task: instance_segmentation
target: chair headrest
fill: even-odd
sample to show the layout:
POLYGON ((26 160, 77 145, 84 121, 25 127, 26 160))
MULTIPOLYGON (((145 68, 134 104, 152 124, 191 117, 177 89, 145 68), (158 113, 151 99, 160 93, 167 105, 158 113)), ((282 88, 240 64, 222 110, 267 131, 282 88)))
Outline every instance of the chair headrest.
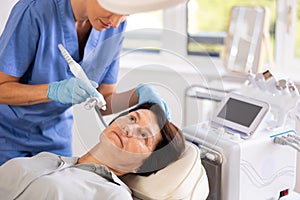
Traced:
POLYGON ((180 159, 170 164, 170 165, 147 177, 133 174, 129 174, 121 178, 133 192, 133 196, 138 198, 145 199, 184 199, 190 196, 194 193, 194 189, 201 189, 206 199, 208 192, 208 185, 206 173, 201 163, 200 155, 200 151, 198 147, 191 143, 187 142, 185 151, 180 158, 180 159), (204 185, 202 187, 196 186, 198 184, 204 185))

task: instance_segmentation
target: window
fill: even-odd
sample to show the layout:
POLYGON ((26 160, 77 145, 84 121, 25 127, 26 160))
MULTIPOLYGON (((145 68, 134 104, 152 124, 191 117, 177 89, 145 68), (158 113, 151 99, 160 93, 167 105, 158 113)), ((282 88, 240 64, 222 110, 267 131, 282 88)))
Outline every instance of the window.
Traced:
POLYGON ((278 24, 276 27, 276 55, 275 53, 276 63, 277 67, 285 71, 287 71, 296 76, 299 71, 300 67, 300 15, 299 11, 300 1, 294 0, 278 0, 277 3, 278 7, 278 11, 280 14, 278 17, 278 24))
POLYGON ((300 0, 213 0, 209 1, 201 0, 189 0, 187 4, 183 4, 172 8, 153 12, 133 15, 128 17, 128 28, 124 44, 124 50, 141 49, 157 53, 152 55, 156 59, 167 58, 162 53, 162 49, 172 50, 201 67, 212 59, 215 61, 222 61, 224 46, 224 40, 226 37, 227 26, 229 22, 230 11, 233 6, 241 5, 262 6, 269 8, 271 14, 270 19, 271 53, 274 53, 275 64, 276 69, 285 67, 296 66, 300 66, 300 0), (290 21, 294 23, 290 30, 289 34, 286 34, 288 19, 294 19, 290 21), (174 34, 167 35, 166 31, 172 30, 174 34))
POLYGON ((223 50, 224 44, 224 40, 226 36, 227 27, 229 23, 230 17, 230 11, 233 6, 265 6, 269 8, 271 14, 270 27, 270 34, 274 45, 274 35, 276 16, 276 0, 216 0, 212 1, 198 0, 190 0, 188 6, 188 29, 189 39, 188 50, 190 54, 207 54, 211 56, 221 56, 223 50))
POLYGON ((160 48, 162 48, 161 38, 163 25, 163 20, 162 11, 152 11, 154 12, 136 14, 134 15, 128 16, 127 20, 128 22, 126 34, 126 38, 124 42, 124 49, 136 50, 143 51, 149 51, 158 52, 160 48))
POLYGON ((295 45, 295 57, 299 59, 300 59, 300 1, 298 0, 297 8, 296 17, 296 27, 295 42, 296 40, 295 45))

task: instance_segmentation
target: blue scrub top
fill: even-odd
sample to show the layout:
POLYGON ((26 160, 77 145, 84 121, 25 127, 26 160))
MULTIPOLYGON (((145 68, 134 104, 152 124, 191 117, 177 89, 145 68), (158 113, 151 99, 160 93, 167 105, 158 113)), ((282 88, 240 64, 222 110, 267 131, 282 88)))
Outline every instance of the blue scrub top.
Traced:
MULTIPOLYGON (((39 84, 43 84, 67 79, 73 76, 61 54, 57 46, 60 42, 66 48, 74 59, 81 64, 88 77, 93 80, 99 83, 113 84, 116 83, 119 69, 119 56, 126 26, 126 22, 122 23, 118 28, 111 28, 103 31, 99 31, 92 29, 85 48, 83 60, 79 60, 79 55, 77 35, 70 0, 20 0, 15 6, 12 11, 0 40, 0 71, 19 78, 21 83, 32 85, 39 84)), ((51 102, 25 106, 13 106, 0 104, 0 152, 13 150, 22 151, 29 151, 34 154, 43 151, 48 151, 62 155, 71 156, 72 128, 73 119, 72 114, 71 105, 62 104, 57 102, 51 102)))

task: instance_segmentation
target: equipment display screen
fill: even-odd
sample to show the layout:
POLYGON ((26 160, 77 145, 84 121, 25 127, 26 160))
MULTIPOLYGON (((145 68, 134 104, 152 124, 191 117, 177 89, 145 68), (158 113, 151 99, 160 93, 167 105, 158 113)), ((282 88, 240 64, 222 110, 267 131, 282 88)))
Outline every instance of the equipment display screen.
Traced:
POLYGON ((246 127, 250 127, 253 122, 263 107, 261 106, 238 100, 233 98, 229 98, 225 105, 224 105, 220 111, 217 116, 220 118, 239 124, 246 127))

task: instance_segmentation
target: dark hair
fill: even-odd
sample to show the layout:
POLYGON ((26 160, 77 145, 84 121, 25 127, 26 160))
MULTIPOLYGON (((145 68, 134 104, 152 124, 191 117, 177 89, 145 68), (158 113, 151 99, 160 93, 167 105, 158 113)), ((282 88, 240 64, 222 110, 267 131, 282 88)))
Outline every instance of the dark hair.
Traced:
POLYGON ((155 114, 158 125, 160 127, 160 131, 162 135, 162 139, 157 145, 155 149, 151 154, 144 162, 140 167, 137 172, 137 174, 146 176, 161 169, 165 167, 171 163, 177 160, 185 149, 185 142, 184 137, 182 131, 178 128, 172 123, 167 120, 164 112, 162 108, 158 104, 154 103, 143 103, 133 108, 128 111, 124 112, 117 117, 123 116, 131 112, 141 109, 145 109, 150 110, 155 114))

